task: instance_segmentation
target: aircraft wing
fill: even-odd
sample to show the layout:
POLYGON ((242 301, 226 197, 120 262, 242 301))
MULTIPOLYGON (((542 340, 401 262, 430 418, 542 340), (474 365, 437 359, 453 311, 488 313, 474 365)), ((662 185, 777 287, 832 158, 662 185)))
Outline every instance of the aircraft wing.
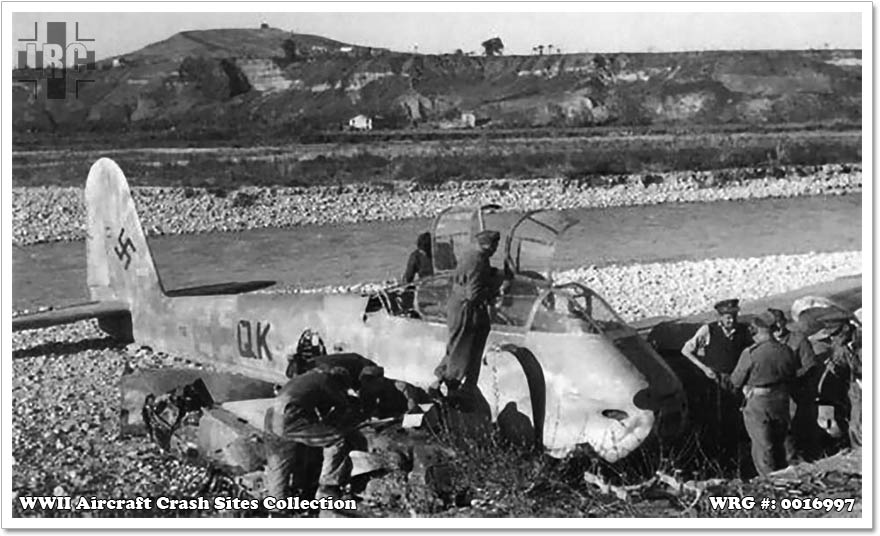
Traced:
POLYGON ((130 314, 130 309, 127 303, 116 301, 96 301, 17 316, 12 319, 12 325, 13 331, 17 331, 41 328, 75 322, 81 320, 94 318, 98 319, 112 317, 122 314, 130 314))
MULTIPOLYGON (((791 307, 796 300, 809 296, 827 299, 849 313, 853 313, 862 307, 862 287, 861 274, 800 288, 796 290, 742 303, 740 317, 743 321, 747 321, 751 316, 765 311, 769 308, 775 308, 785 311, 787 316, 791 316, 791 307)), ((630 324, 643 336, 650 337, 652 343, 660 350, 679 350, 703 323, 714 320, 716 316, 715 311, 707 311, 681 318, 659 317, 648 318, 630 324)))

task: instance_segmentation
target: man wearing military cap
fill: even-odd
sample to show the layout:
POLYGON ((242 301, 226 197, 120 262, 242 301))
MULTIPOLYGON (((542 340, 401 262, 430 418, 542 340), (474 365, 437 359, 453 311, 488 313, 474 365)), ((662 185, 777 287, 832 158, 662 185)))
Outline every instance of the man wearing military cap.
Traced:
POLYGON ((785 444, 790 422, 789 389, 796 376, 799 364, 798 360, 791 349, 774 338, 771 331, 775 321, 773 314, 765 313, 754 318, 750 326, 755 343, 743 351, 731 376, 733 387, 744 390, 745 404, 743 411, 743 420, 750 439, 752 460, 759 475, 764 476, 787 465, 787 460, 785 444))
POLYGON ((748 326, 738 322, 739 299, 728 299, 717 302, 714 307, 718 316, 717 320, 701 326, 693 337, 684 344, 681 353, 686 357, 708 378, 710 382, 700 382, 696 377, 688 388, 693 395, 692 405, 701 409, 703 432, 711 442, 706 445, 728 457, 736 456, 740 436, 745 436, 738 410, 740 403, 739 395, 729 388, 729 375, 735 367, 740 355, 752 342, 748 326))
POLYGON ((798 359, 799 365, 795 380, 791 386, 790 416, 792 420, 789 434, 786 440, 786 450, 790 462, 800 459, 809 459, 820 443, 821 431, 816 422, 817 405, 815 387, 811 384, 818 372, 816 368, 819 364, 812 345, 804 333, 798 329, 791 330, 784 311, 770 307, 767 311, 773 318, 772 332, 775 339, 790 348, 798 359))
POLYGON ((818 361, 812 346, 806 336, 802 331, 789 329, 789 325, 784 312, 778 309, 770 308, 766 311, 773 317, 773 324, 771 327, 775 339, 790 348, 799 359, 800 364, 798 372, 798 377, 802 376, 813 367, 817 365, 818 361))
POLYGON ((840 388, 830 394, 820 393, 824 398, 830 398, 835 410, 835 418, 842 431, 849 436, 850 443, 854 446, 861 446, 861 346, 857 338, 857 331, 848 315, 836 314, 821 318, 820 322, 823 327, 813 338, 817 340, 831 339, 831 353, 825 363, 827 373, 835 377, 840 388))
POLYGON ((452 292, 447 305, 447 322, 449 337, 445 356, 435 371, 438 380, 433 387, 437 388, 441 382, 446 384, 448 389, 457 389, 463 382, 474 387, 478 381, 483 353, 491 325, 489 309, 491 303, 498 296, 502 283, 499 272, 491 266, 490 259, 497 249, 500 241, 500 232, 485 230, 475 236, 476 247, 463 255, 454 272, 452 292))
POLYGON ((746 325, 737 322, 739 310, 739 299, 730 299, 717 302, 714 307, 718 315, 718 320, 701 326, 693 337, 685 343, 682 349, 682 354, 692 362, 710 379, 717 380, 721 374, 728 375, 732 372, 742 351, 751 344, 751 339, 746 325))

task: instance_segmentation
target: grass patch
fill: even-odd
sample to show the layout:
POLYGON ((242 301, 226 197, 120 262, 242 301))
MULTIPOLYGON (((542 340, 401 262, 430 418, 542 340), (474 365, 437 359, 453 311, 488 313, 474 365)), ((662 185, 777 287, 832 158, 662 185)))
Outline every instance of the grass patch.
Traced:
MULTIPOLYGON (((198 187, 222 187, 233 190, 243 186, 303 186, 410 181, 430 189, 446 182, 480 179, 522 179, 546 177, 563 177, 571 181, 599 186, 611 186, 621 181, 612 176, 639 173, 654 174, 667 171, 762 167, 772 170, 785 165, 815 165, 861 161, 861 132, 819 134, 808 132, 793 134, 788 132, 750 136, 713 133, 704 135, 639 137, 618 139, 599 138, 563 138, 534 140, 502 140, 473 142, 362 146, 352 154, 341 152, 339 147, 326 148, 316 156, 304 157, 297 152, 308 148, 292 148, 288 151, 270 150, 241 153, 219 150, 213 153, 122 153, 114 157, 134 185, 198 187)), ((63 185, 79 187, 97 155, 70 153, 58 156, 13 155, 13 186, 63 185)), ((737 181, 748 179, 737 174, 737 181)))

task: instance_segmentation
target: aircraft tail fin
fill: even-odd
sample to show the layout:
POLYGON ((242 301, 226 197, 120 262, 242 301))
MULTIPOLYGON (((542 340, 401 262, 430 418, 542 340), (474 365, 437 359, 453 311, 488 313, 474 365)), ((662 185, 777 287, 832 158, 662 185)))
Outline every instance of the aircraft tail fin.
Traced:
POLYGON ((96 301, 119 301, 127 303, 132 310, 137 303, 144 303, 165 293, 138 217, 127 181, 120 167, 111 159, 101 158, 91 167, 85 189, 85 201, 87 212, 87 279, 91 298, 96 301))

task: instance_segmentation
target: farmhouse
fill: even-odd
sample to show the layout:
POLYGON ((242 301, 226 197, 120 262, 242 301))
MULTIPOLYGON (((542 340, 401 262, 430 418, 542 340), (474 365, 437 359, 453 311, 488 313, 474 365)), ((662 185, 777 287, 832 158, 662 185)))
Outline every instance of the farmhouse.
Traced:
POLYGON ((372 119, 364 115, 360 114, 349 120, 348 124, 348 128, 351 130, 367 131, 372 130, 372 119))

